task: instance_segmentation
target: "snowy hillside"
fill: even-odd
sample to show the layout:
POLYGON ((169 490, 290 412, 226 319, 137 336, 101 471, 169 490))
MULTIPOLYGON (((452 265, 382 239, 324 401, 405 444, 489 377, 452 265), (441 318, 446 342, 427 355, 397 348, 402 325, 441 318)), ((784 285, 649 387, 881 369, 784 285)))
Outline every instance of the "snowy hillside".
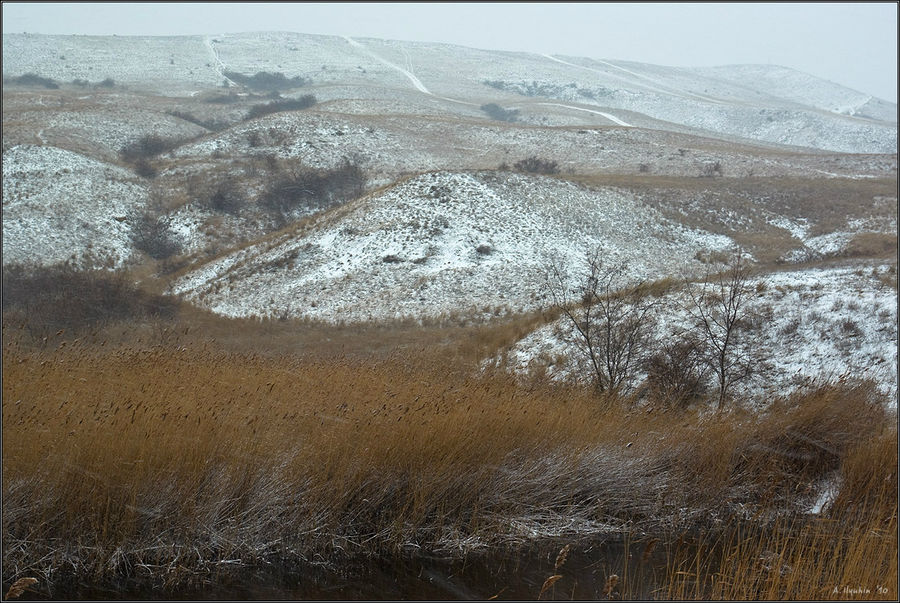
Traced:
MULTIPOLYGON (((896 401, 898 382, 897 323, 897 291, 881 278, 891 271, 896 279, 896 265, 875 265, 862 267, 840 267, 771 273, 757 276, 749 286, 754 293, 749 306, 750 313, 759 316, 753 347, 760 359, 754 364, 756 372, 750 379, 737 385, 737 392, 770 399, 816 381, 833 381, 845 375, 871 379, 896 401)), ((573 330, 567 319, 561 318, 532 332, 491 362, 520 374, 545 369, 552 378, 565 380, 589 373, 583 359, 572 344, 573 330)), ((680 290, 667 295, 657 310, 656 340, 665 341, 690 326, 689 298, 680 290)))
POLYGON ((614 189, 590 190, 550 179, 507 173, 468 173, 436 172, 414 177, 401 184, 324 215, 306 228, 292 229, 200 267, 174 283, 173 291, 224 315, 309 317, 330 321, 358 321, 400 318, 437 318, 457 315, 517 312, 543 307, 542 273, 552 259, 575 261, 588 249, 602 244, 612 258, 627 261, 634 272, 655 279, 699 263, 694 259, 699 251, 728 249, 732 244, 729 238, 687 229, 666 219, 625 192, 614 189))
POLYGON ((326 98, 335 86, 352 87, 354 99, 396 99, 395 113, 403 113, 409 91, 447 115, 470 116, 484 103, 512 104, 540 114, 522 118, 538 124, 543 112, 558 112, 560 104, 600 125, 652 127, 780 144, 854 153, 896 153, 896 106, 796 71, 774 66, 741 66, 694 70, 599 59, 478 50, 449 45, 289 33, 264 33, 150 38, 140 37, 52 36, 13 34, 3 36, 3 71, 5 77, 34 73, 66 83, 77 79, 96 82, 108 77, 129 87, 175 96, 191 96, 227 83, 228 70, 251 75, 259 71, 284 73, 288 78, 299 76, 312 81, 307 89, 326 98))
POLYGON ((75 259, 88 265, 120 266, 130 259, 132 253, 127 216, 146 202, 146 189, 140 178, 125 169, 107 165, 81 155, 52 147, 18 146, 3 153, 3 263, 55 263, 75 259))

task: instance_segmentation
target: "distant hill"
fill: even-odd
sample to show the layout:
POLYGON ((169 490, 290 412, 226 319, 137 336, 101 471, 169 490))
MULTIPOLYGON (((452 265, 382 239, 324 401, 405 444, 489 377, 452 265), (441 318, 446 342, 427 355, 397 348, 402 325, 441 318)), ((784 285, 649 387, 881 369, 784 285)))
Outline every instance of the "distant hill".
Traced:
POLYGON ((221 35, 167 37, 3 35, 3 73, 6 78, 32 73, 59 82, 98 82, 110 79, 118 84, 166 95, 187 96, 224 85, 237 86, 226 73, 239 73, 249 78, 258 73, 283 74, 286 80, 308 82, 307 89, 327 99, 352 89, 355 98, 372 100, 399 99, 411 91, 430 102, 443 101, 440 109, 450 115, 470 115, 489 102, 520 106, 524 123, 541 123, 560 111, 560 103, 591 123, 655 128, 849 153, 896 153, 896 105, 797 71, 776 66, 742 65, 700 69, 667 67, 622 61, 471 49, 453 45, 272 32, 221 35))

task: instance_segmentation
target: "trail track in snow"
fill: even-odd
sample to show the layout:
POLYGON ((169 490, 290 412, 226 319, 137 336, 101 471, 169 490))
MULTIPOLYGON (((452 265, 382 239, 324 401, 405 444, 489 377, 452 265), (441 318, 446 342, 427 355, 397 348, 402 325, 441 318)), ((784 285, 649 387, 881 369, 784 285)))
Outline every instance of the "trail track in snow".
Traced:
POLYGON ((407 64, 410 69, 406 69, 384 58, 367 48, 359 42, 348 36, 342 36, 346 41, 354 47, 359 49, 383 64, 404 74, 412 83, 416 89, 425 94, 439 99, 470 106, 477 106, 477 104, 437 95, 430 91, 411 71, 412 67, 411 60, 407 51, 403 49, 407 64))
POLYGON ((626 127, 635 127, 608 113, 596 110, 588 109, 560 103, 549 103, 543 102, 537 104, 548 106, 556 106, 600 115, 618 125, 626 127))
POLYGON ((204 36, 204 44, 209 50, 214 60, 214 69, 220 77, 224 78, 227 81, 234 86, 238 86, 238 84, 226 76, 224 75, 225 65, 221 60, 217 51, 212 43, 212 38, 209 36, 204 36))
MULTIPOLYGON (((616 65, 612 63, 598 59, 593 60, 626 73, 636 78, 650 82, 655 85, 651 86, 641 83, 637 83, 642 87, 662 94, 679 96, 719 104, 723 104, 721 100, 706 96, 671 88, 650 77, 646 76, 616 65)), ((548 54, 542 54, 542 56, 556 62, 569 66, 589 71, 606 76, 611 75, 589 67, 572 63, 559 59, 548 54)), ((634 85, 635 81, 624 78, 620 78, 634 85)))

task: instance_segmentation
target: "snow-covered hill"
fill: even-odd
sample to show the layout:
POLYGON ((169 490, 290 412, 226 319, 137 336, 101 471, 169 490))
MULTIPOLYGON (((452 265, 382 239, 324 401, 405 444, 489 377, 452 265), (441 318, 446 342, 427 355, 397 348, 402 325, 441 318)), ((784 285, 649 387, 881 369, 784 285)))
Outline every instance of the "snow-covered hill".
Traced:
POLYGON ((82 155, 48 146, 18 146, 3 153, 3 244, 3 263, 28 263, 51 264, 75 259, 79 265, 117 267, 130 260, 133 252, 127 219, 134 210, 146 204, 147 192, 144 183, 128 170, 102 163, 82 155))
MULTIPOLYGON (((897 291, 885 282, 889 272, 896 278, 896 265, 875 265, 822 268, 761 274, 750 281, 751 298, 747 307, 748 315, 758 315, 753 332, 754 374, 735 386, 742 399, 751 396, 766 401, 814 382, 834 381, 844 376, 870 379, 896 402, 898 382, 898 352, 897 291)), ((485 364, 498 365, 521 375, 538 369, 559 380, 570 380, 591 374, 584 359, 572 343, 577 336, 568 320, 564 317, 537 329, 485 364)), ((690 299, 682 288, 666 295, 656 310, 656 339, 663 342, 690 327, 690 299)))
POLYGON ((36 73, 65 83, 77 79, 95 82, 108 78, 127 86, 168 95, 189 96, 226 84, 226 70, 250 75, 262 71, 306 78, 313 82, 307 89, 326 98, 334 86, 352 87, 355 99, 395 99, 395 113, 403 113, 409 91, 445 115, 472 115, 482 104, 492 102, 529 108, 528 120, 539 124, 543 111, 557 112, 561 103, 596 125, 630 125, 689 131, 706 136, 720 136, 851 153, 896 153, 896 105, 799 72, 775 66, 729 66, 703 70, 666 67, 621 61, 479 50, 451 45, 288 33, 270 32, 205 36, 161 37, 3 35, 3 76, 36 73))
MULTIPOLYGON (((853 268, 762 275, 760 304, 769 308, 768 347, 777 357, 769 384, 782 392, 808 378, 849 372, 872 376, 896 390, 896 288, 868 273, 896 247, 897 105, 814 77, 777 66, 744 65, 689 69, 606 59, 478 50, 442 44, 271 32, 161 38, 3 35, 3 263, 77 261, 86 266, 160 268, 132 243, 134 216, 162 211, 186 254, 169 266, 183 266, 169 289, 196 304, 229 316, 300 317, 335 323, 375 320, 481 320, 548 307, 542 272, 556 259, 574 266, 588 249, 601 246, 608 261, 625 261, 632 276, 650 280, 699 272, 713 254, 739 246, 764 264, 799 264, 843 257, 853 268), (365 195, 342 205, 336 199, 318 200, 279 217, 264 206, 267 185, 288 173, 332 169, 350 160, 366 174, 365 195), (239 85, 233 72, 251 76, 258 72, 304 78, 303 86, 280 91, 282 100, 312 94, 315 105, 249 119, 248 111, 279 96, 239 85), (143 170, 120 151, 151 134, 171 142, 166 151, 148 154, 143 170), (555 177, 515 171, 515 163, 530 156, 559 165, 555 177), (223 181, 235 192, 227 211, 209 202, 223 181), (27 72, 56 80, 59 88, 13 81, 27 72), (481 108, 493 102, 516 117, 504 122, 481 108), (855 299, 840 298, 848 286, 855 299)), ((520 342, 507 356, 514 371, 542 355, 542 362, 564 352, 549 326, 520 342)))
POLYGON ((546 178, 491 172, 470 173, 439 172, 413 177, 398 185, 328 213, 304 228, 295 228, 212 261, 175 282, 172 289, 196 303, 226 315, 307 317, 330 321, 358 321, 401 318, 439 318, 454 315, 489 316, 535 309, 546 305, 542 288, 542 274, 552 260, 577 261, 586 250, 601 244, 614 259, 626 261, 635 274, 656 278, 696 265, 697 252, 730 248, 732 240, 672 223, 625 191, 614 189, 592 190, 546 178))

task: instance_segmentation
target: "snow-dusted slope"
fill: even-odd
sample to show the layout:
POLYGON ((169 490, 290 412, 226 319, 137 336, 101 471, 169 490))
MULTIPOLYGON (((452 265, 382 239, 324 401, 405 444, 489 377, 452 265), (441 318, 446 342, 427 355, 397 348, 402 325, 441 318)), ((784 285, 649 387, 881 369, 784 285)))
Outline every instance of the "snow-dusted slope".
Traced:
POLYGON ((771 65, 733 65, 717 67, 692 69, 695 73, 714 80, 721 80, 743 88, 749 93, 754 90, 765 91, 771 95, 800 104, 839 114, 862 117, 880 121, 896 123, 897 117, 897 106, 872 96, 792 69, 771 65))
MULTIPOLYGON (((897 291, 881 279, 894 265, 823 268, 772 273, 756 277, 751 283, 752 297, 747 309, 758 317, 752 350, 756 356, 755 373, 749 380, 736 384, 736 392, 768 400, 813 382, 833 381, 843 376, 871 379, 896 402, 898 382, 898 352, 897 291)), ((528 334, 502 355, 488 363, 498 363, 517 373, 546 369, 550 377, 565 380, 589 374, 589 369, 570 341, 574 334, 570 322, 562 318, 528 334)), ((689 327, 691 322, 687 309, 691 303, 682 290, 668 294, 658 308, 656 336, 660 342, 689 327)))
POLYGON ((128 86, 173 95, 188 96, 223 85, 226 69, 250 75, 260 70, 311 79, 310 91, 330 99, 337 85, 357 99, 394 97, 397 113, 405 113, 407 93, 412 92, 443 115, 472 115, 483 103, 494 102, 523 109, 522 120, 541 124, 541 111, 557 112, 559 103, 572 107, 595 125, 630 125, 692 131, 700 133, 852 153, 896 153, 896 105, 790 69, 773 66, 734 66, 703 70, 666 67, 613 60, 479 50, 452 45, 274 32, 240 34, 151 38, 141 37, 50 36, 13 34, 3 36, 3 70, 6 77, 32 72, 67 83, 76 78, 95 82, 108 77, 128 86))
POLYGON ((129 171, 102 163, 75 153, 52 147, 18 146, 3 153, 3 263, 31 263, 50 264, 75 259, 80 262, 86 255, 92 257, 85 264, 118 266, 129 260, 133 252, 126 218, 136 207, 146 203, 147 192, 144 184, 129 171))
POLYGON ((578 261, 586 250, 602 244, 610 260, 628 261, 630 271, 653 279, 694 265, 698 250, 729 248, 731 239, 688 229, 667 221, 624 191, 613 189, 588 190, 566 182, 509 173, 464 173, 436 172, 416 177, 323 216, 307 228, 291 230, 202 266, 174 283, 173 290, 218 313, 234 316, 288 316, 351 321, 408 317, 423 318, 535 309, 546 304, 542 290, 542 272, 555 257, 570 263, 578 261))

